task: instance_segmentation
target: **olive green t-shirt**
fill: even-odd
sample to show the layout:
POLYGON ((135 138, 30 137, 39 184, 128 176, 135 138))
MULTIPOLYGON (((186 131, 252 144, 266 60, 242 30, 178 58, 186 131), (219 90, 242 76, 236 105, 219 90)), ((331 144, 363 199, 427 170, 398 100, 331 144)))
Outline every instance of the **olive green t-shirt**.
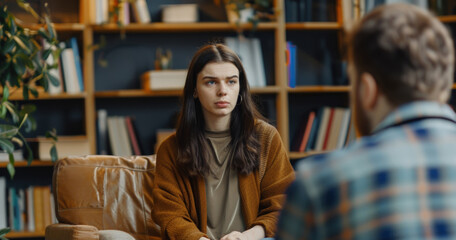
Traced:
POLYGON ((212 173, 205 177, 207 206, 207 233, 210 239, 219 239, 225 235, 233 231, 237 231, 241 232, 245 230, 245 226, 241 206, 241 200, 239 190, 237 171, 230 166, 232 158, 231 151, 229 144, 231 140, 230 131, 216 132, 211 132, 207 131, 206 135, 212 150, 213 157, 210 165, 212 173))

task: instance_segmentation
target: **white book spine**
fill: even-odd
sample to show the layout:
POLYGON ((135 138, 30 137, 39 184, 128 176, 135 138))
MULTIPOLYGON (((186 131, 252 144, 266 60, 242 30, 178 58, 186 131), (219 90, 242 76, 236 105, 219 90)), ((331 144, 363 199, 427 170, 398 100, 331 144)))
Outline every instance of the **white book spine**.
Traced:
POLYGON ((80 92, 80 88, 76 70, 76 65, 75 63, 73 49, 69 48, 65 48, 62 52, 62 62, 65 81, 66 87, 66 92, 69 93, 78 93, 80 92))
POLYGON ((0 177, 0 195, 4 197, 0 197, 0 229, 6 228, 7 226, 7 202, 6 195, 7 197, 6 181, 6 177, 0 177))
POLYGON ((35 231, 35 225, 34 206, 34 201, 33 186, 30 186, 26 189, 27 193, 27 225, 28 231, 33 232, 35 231))

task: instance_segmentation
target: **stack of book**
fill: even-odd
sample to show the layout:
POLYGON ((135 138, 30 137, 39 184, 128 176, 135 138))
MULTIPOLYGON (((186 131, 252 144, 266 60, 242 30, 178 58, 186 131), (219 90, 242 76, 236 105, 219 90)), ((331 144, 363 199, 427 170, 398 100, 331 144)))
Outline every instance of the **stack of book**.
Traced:
POLYGON ((354 129, 350 129, 350 117, 351 111, 345 108, 329 107, 324 107, 312 111, 304 117, 302 122, 292 142, 291 151, 302 152, 315 151, 319 152, 339 149, 345 146, 349 138, 349 133, 353 134, 354 129))
MULTIPOLYGON (((59 82, 59 85, 57 86, 50 84, 49 89, 49 94, 59 94, 63 92, 72 94, 84 92, 84 83, 82 71, 81 61, 77 39, 73 37, 66 42, 61 42, 60 47, 62 50, 60 56, 60 62, 57 61, 52 54, 46 59, 47 64, 51 66, 59 63, 57 68, 50 69, 49 73, 59 82)), ((52 47, 47 42, 43 42, 43 49, 48 49, 52 47)))
POLYGON ((100 154, 108 154, 110 151, 113 155, 120 156, 124 156, 141 155, 141 149, 136 129, 134 125, 134 119, 130 116, 108 116, 105 109, 99 109, 98 112, 98 125, 99 143, 98 150, 100 154), (108 150, 109 147, 111 151, 108 150))
POLYGON ((149 23, 151 20, 149 9, 146 0, 125 1, 119 0, 94 0, 90 2, 89 10, 90 22, 94 24, 118 23, 124 25, 128 25, 132 21, 139 23, 149 23))
POLYGON ((53 195, 50 186, 30 186, 26 188, 6 187, 5 181, 6 183, 5 177, 0 177, 0 192, 5 193, 4 196, 0 200, 0 229, 7 227, 9 227, 14 231, 44 232, 46 226, 57 222, 55 211, 53 195))

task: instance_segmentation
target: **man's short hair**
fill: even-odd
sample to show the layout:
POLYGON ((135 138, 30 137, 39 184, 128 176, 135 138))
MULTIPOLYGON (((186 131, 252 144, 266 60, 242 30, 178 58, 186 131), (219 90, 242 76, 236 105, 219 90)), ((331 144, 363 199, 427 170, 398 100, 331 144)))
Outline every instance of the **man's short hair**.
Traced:
POLYGON ((417 100, 428 100, 446 102, 450 96, 454 75, 454 51, 453 42, 447 29, 437 18, 430 13, 418 7, 408 4, 386 4, 375 9, 363 18, 350 33, 348 38, 349 58, 355 66, 357 77, 366 72, 371 74, 375 79, 380 90, 394 106, 417 100))

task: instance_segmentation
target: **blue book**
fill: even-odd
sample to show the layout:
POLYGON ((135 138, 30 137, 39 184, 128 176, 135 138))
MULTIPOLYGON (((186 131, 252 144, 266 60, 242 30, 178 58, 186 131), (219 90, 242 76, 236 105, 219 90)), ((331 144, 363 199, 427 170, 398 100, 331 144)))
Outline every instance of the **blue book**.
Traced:
POLYGON ((81 63, 78 46, 77 41, 75 37, 74 37, 70 39, 70 46, 73 50, 74 59, 76 70, 78 82, 79 82, 80 90, 82 93, 84 90, 83 77, 82 72, 81 63))
POLYGON ((287 46, 288 55, 289 59, 287 60, 288 80, 288 86, 292 88, 295 88, 296 86, 296 45, 293 44, 289 41, 288 41, 286 46, 287 46))
POLYGON ((319 108, 316 113, 315 116, 311 129, 308 141, 306 147, 305 152, 310 151, 315 149, 316 142, 320 123, 322 118, 323 108, 319 108))

